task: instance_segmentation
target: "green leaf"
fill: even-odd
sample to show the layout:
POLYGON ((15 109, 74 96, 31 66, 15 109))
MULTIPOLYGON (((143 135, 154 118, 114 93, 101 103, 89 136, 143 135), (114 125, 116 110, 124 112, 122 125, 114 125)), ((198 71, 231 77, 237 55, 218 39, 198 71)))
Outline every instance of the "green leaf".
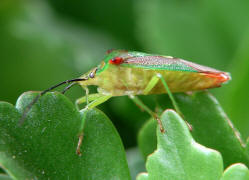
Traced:
POLYGON ((157 141, 156 140, 156 135, 157 121, 156 123, 155 119, 151 119, 145 123, 139 132, 138 137, 138 144, 144 158, 148 158, 146 157, 153 152, 156 148, 157 141))
POLYGON ((239 164, 234 164, 228 167, 223 174, 222 178, 220 179, 223 180, 248 180, 249 178, 249 171, 247 167, 245 165, 238 163, 239 164))
POLYGON ((0 173, 5 173, 3 169, 0 167, 0 173))
MULTIPOLYGON (((245 163, 248 167, 249 161, 249 148, 245 149, 245 145, 243 141, 239 138, 239 133, 234 127, 231 122, 228 118, 215 98, 211 94, 207 92, 200 92, 191 94, 193 95, 180 94, 176 94, 175 97, 183 113, 185 118, 193 127, 192 135, 198 143, 217 150, 222 154, 224 161, 224 166, 226 167, 233 163, 240 162, 245 163)), ((155 133, 156 122, 152 120, 148 121, 139 132, 138 143, 144 157, 146 157, 155 150, 156 146, 155 147, 156 142, 155 133), (150 141, 146 141, 149 137, 150 141)))
POLYGON ((221 153, 224 161, 224 166, 226 167, 234 163, 240 162, 245 164, 249 167, 249 154, 245 148, 245 144, 240 138, 240 134, 235 128, 232 123, 229 119, 216 99, 207 91, 199 92, 191 94, 193 95, 178 94, 175 96, 180 107, 183 113, 185 118, 193 127, 193 131, 191 132, 195 140, 199 143, 210 148, 217 150, 221 153))
POLYGON ((195 142, 192 137, 185 122, 181 118, 177 113, 172 110, 166 110, 160 118, 164 127, 167 132, 163 133, 160 132, 159 127, 157 130, 157 150, 153 154, 148 157, 146 164, 146 168, 149 175, 143 174, 137 178, 140 180, 151 179, 158 179, 191 180, 196 179, 200 180, 204 179, 211 180, 215 180, 219 179, 222 175, 223 168, 222 159, 220 153, 214 150, 205 147, 195 142))
POLYGON ((0 102, 0 163, 8 173, 12 177, 16 179, 29 179, 33 178, 44 179, 101 179, 105 178, 110 179, 130 179, 128 166, 125 157, 125 153, 119 136, 109 119, 101 112, 95 109, 84 112, 78 112, 72 103, 64 96, 58 93, 48 93, 41 97, 37 103, 33 107, 22 126, 18 126, 18 122, 25 107, 26 107, 38 93, 25 93, 19 99, 15 108, 11 104, 4 102, 0 102), (79 126, 82 120, 83 114, 87 112, 83 143, 81 147, 82 156, 76 155, 75 151, 77 146, 79 126))
POLYGON ((136 180, 147 180, 148 178, 148 174, 146 173, 141 173, 137 176, 136 180))
POLYGON ((0 180, 11 180, 13 179, 8 176, 9 175, 4 174, 0 174, 0 180))
POLYGON ((145 171, 145 162, 138 148, 131 148, 126 151, 126 152, 128 164, 130 170, 131 178, 132 179, 136 179, 137 174, 139 174, 141 172, 145 171))

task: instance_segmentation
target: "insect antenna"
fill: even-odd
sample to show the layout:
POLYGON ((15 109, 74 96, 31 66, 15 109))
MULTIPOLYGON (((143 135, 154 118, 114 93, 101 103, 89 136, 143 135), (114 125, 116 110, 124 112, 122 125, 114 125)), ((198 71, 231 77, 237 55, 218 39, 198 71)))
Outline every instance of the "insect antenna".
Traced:
POLYGON ((78 78, 64 81, 49 88, 39 93, 31 102, 31 103, 26 106, 23 112, 22 116, 19 121, 19 125, 22 125, 24 121, 25 120, 28 113, 34 104, 38 101, 41 96, 54 89, 64 84, 66 84, 73 83, 71 84, 65 88, 62 92, 64 95, 65 91, 66 91, 75 84, 76 84, 75 82, 83 81, 88 80, 88 77, 84 78, 78 78))
POLYGON ((64 88, 64 90, 60 93, 65 94, 66 90, 67 91, 72 87, 78 83, 74 82, 64 88))

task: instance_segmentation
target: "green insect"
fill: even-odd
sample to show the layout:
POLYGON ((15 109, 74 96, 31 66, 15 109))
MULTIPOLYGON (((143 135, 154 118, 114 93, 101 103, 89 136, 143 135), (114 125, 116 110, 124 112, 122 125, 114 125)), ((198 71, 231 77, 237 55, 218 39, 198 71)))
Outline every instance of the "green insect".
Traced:
MULTIPOLYGON (((128 95, 132 100, 146 111, 158 121, 161 131, 164 132, 162 125, 156 114, 145 105, 136 95, 143 95, 169 93, 168 94, 177 112, 181 113, 172 94, 173 92, 183 92, 200 90, 217 87, 220 87, 222 83, 226 82, 231 79, 229 73, 220 71, 215 69, 196 64, 185 60, 168 56, 149 54, 134 51, 118 50, 107 51, 107 54, 99 65, 80 77, 80 78, 68 80, 60 83, 40 93, 26 108, 20 121, 22 123, 31 107, 36 103, 40 96, 55 88, 64 84, 70 84, 61 92, 64 93, 74 85, 79 83, 86 91, 86 96, 81 98, 76 101, 77 105, 84 103, 86 103, 86 109, 91 109, 104 102, 114 96, 121 96, 128 95), (87 87, 90 85, 94 85, 98 87, 98 93, 94 94, 89 94, 87 87)), ((83 132, 84 124, 81 125, 78 146, 76 152, 80 155, 80 147, 83 137, 83 132)))

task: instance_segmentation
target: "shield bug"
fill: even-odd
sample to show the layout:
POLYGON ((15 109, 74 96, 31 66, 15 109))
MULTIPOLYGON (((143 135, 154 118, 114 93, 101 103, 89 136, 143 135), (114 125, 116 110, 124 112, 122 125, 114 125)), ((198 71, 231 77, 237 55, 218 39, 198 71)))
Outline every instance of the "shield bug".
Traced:
MULTIPOLYGON (((42 95, 64 84, 70 84, 64 89, 63 93, 64 93, 75 84, 81 85, 86 91, 86 96, 81 98, 76 101, 76 104, 87 103, 86 109, 90 109, 106 101, 113 96, 128 96, 137 104, 145 110, 156 119, 157 119, 162 132, 164 131, 160 121, 155 113, 140 101, 136 95, 143 95, 168 93, 171 100, 177 112, 181 113, 172 94, 175 92, 183 92, 201 90, 218 87, 231 79, 229 73, 220 71, 215 69, 187 61, 179 58, 175 58, 170 56, 156 55, 133 51, 117 50, 108 51, 108 52, 101 63, 96 67, 78 78, 64 81, 40 93, 26 108, 20 121, 21 124, 30 109, 42 95), (87 87, 90 85, 94 85, 98 87, 98 93, 89 95, 87 87)), ((77 154, 80 154, 80 146, 83 136, 83 126, 82 124, 77 150, 77 154)))

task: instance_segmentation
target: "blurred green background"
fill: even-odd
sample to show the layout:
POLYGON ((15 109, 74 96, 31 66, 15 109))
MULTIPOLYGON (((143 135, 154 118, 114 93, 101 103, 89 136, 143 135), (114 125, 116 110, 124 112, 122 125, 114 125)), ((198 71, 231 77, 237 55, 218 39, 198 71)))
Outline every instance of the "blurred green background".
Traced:
MULTIPOLYGON (((232 73, 232 81, 220 88, 210 90, 215 95, 234 124, 240 131, 242 137, 245 141, 249 134, 249 0, 207 0, 203 1, 191 0, 187 1, 179 0, 172 1, 168 0, 107 0, 103 1, 97 0, 86 1, 82 0, 69 1, 63 0, 0 0, 0 7, 0 100, 15 103, 19 95, 26 91, 35 90, 43 90, 61 81, 77 77, 92 68, 102 60, 106 50, 114 48, 127 49, 174 56, 232 73)), ((137 131, 150 116, 140 111, 127 97, 117 97, 110 100, 100 107, 113 121, 119 132, 126 148, 135 146, 136 142, 137 131)), ((66 95, 74 101, 77 97, 84 96, 84 91, 79 87, 75 87, 66 95)), ((155 96, 141 97, 149 105, 154 103, 155 96)), ((163 96, 167 102, 167 96, 163 96)))

